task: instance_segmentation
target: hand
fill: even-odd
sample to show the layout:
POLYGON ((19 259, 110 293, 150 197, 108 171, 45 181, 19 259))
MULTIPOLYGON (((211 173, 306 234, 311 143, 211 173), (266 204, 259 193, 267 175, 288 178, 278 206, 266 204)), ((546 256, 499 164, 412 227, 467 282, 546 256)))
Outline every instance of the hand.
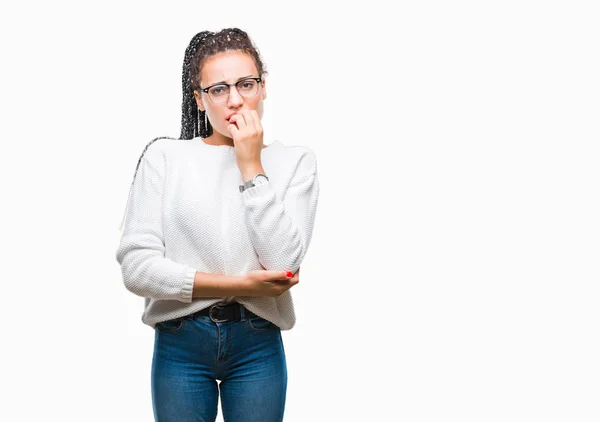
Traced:
POLYGON ((278 296, 295 285, 299 283, 299 275, 300 267, 298 270, 291 278, 286 277, 287 271, 254 270, 249 272, 245 277, 244 284, 245 296, 266 296, 273 297, 278 296))
POLYGON ((241 110, 229 120, 236 124, 228 124, 227 128, 233 139, 237 162, 240 168, 257 163, 261 163, 261 151, 263 144, 263 130, 257 110, 241 110))

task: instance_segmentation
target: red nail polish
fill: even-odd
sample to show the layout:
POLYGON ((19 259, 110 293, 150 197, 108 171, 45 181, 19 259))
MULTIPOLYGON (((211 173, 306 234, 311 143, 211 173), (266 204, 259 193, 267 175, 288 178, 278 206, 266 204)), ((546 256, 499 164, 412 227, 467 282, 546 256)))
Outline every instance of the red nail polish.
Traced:
POLYGON ((291 278, 293 276, 292 272, 290 272, 288 271, 286 275, 287 275, 287 277, 291 278))

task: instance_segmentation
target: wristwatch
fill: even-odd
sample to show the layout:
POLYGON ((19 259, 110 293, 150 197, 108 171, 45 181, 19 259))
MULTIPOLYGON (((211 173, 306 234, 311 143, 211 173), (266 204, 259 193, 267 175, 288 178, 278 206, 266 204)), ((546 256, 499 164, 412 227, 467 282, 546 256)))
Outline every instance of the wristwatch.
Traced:
POLYGON ((242 185, 239 186, 239 188, 240 192, 244 192, 246 189, 259 185, 266 183, 269 180, 267 176, 263 174, 258 174, 248 181, 242 185))

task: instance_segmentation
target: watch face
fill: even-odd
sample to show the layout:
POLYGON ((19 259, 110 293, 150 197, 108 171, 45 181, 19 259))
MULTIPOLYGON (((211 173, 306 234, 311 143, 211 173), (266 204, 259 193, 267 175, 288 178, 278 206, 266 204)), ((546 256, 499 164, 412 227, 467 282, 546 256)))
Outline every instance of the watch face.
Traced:
POLYGON ((255 177, 254 182, 255 185, 260 185, 266 183, 268 180, 265 176, 261 175, 259 175, 255 177))

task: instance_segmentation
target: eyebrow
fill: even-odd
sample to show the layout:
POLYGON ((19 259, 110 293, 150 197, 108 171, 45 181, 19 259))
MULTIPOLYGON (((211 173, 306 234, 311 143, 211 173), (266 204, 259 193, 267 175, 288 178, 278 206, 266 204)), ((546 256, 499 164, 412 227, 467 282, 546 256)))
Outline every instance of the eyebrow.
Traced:
MULTIPOLYGON (((243 79, 248 78, 254 76, 252 75, 248 75, 246 76, 245 76, 238 78, 236 82, 238 82, 243 79)), ((228 82, 223 80, 224 81, 216 82, 210 85, 211 86, 218 84, 225 84, 228 82)))

